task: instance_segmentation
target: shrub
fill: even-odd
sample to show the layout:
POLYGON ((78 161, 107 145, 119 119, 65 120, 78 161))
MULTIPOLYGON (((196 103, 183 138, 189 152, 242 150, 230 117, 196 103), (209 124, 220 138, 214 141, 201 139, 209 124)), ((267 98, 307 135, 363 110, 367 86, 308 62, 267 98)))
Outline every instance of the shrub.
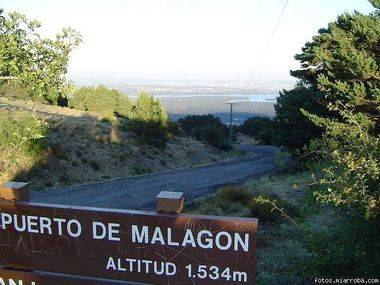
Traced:
MULTIPOLYGON (((273 209, 273 207, 271 204, 262 202, 261 198, 265 198, 262 196, 258 196, 251 199, 248 204, 249 209, 252 216, 257 218, 261 220, 262 221, 270 222, 274 222, 279 220, 281 216, 279 212, 273 209)), ((264 197, 267 198, 269 197, 264 197)))
POLYGON ((130 174, 133 175, 139 175, 148 174, 152 172, 153 171, 149 168, 144 166, 144 165, 137 163, 131 167, 130 174))
POLYGON ((47 145, 44 138, 47 126, 44 122, 26 113, 14 113, 2 112, 0 115, 0 182, 12 179, 19 172, 30 169, 31 167, 43 157, 43 150, 47 145))
POLYGON ((252 136, 257 136, 258 133, 264 129, 272 127, 272 122, 273 122, 270 118, 255 116, 257 117, 252 117, 245 120, 243 124, 239 127, 239 131, 245 134, 252 136))
POLYGON ((129 130, 133 131, 137 135, 140 142, 145 144, 149 144, 161 147, 165 145, 168 139, 167 122, 167 115, 161 103, 152 96, 144 93, 140 93, 133 107, 128 120, 124 121, 123 126, 129 130))
POLYGON ((277 125, 276 132, 273 136, 273 144, 280 146, 284 146, 292 152, 301 149, 313 139, 321 136, 322 132, 320 128, 314 125, 309 119, 305 117, 301 110, 302 109, 315 114, 326 114, 327 112, 326 106, 324 100, 324 95, 313 88, 306 86, 302 83, 298 83, 293 90, 283 90, 280 94, 275 105, 276 116, 275 119, 275 124, 277 125))
POLYGON ((183 131, 179 122, 173 122, 175 121, 168 120, 167 123, 168 132, 172 135, 177 136, 181 136, 183 133, 183 131))
POLYGON ((68 160, 67 151, 62 143, 54 143, 50 144, 50 149, 52 156, 56 157, 58 159, 64 160, 68 160))
POLYGON ((21 85, 18 81, 13 80, 3 81, 3 83, 0 79, 0 96, 3 97, 11 98, 16 99, 25 99, 23 100, 30 98, 30 96, 28 90, 21 85))
POLYGON ((253 217, 257 217, 263 221, 268 222, 274 222, 278 221, 282 218, 290 217, 299 215, 299 210, 293 205, 288 202, 284 201, 273 195, 262 194, 252 198, 249 202, 248 205, 250 212, 253 217))
POLYGON ((182 129, 188 134, 190 134, 194 128, 207 125, 217 126, 219 128, 223 129, 226 134, 227 134, 227 127, 222 123, 220 119, 210 114, 206 115, 193 115, 187 116, 184 118, 177 120, 180 124, 182 129))
POLYGON ((185 206, 186 210, 191 212, 195 214, 210 215, 226 215, 226 212, 221 209, 219 204, 217 203, 216 203, 214 195, 210 195, 205 197, 199 198, 192 201, 185 206))
POLYGON ((195 115, 187 116, 179 120, 178 121, 184 131, 188 135, 195 137, 196 139, 209 144, 221 150, 228 150, 231 148, 228 144, 228 131, 227 126, 222 123, 219 118, 213 116, 209 114, 210 115, 195 115))
POLYGON ((73 108, 84 111, 88 111, 98 113, 103 115, 109 117, 117 116, 126 117, 130 114, 132 105, 128 97, 122 94, 115 89, 110 89, 104 86, 99 86, 97 87, 83 87, 77 90, 73 97, 69 98, 68 107, 73 108))
POLYGON ((220 150, 228 150, 232 147, 228 145, 227 137, 223 130, 222 130, 216 126, 210 125, 207 125, 203 126, 195 127, 191 132, 191 136, 192 136, 198 140, 211 145, 215 147, 220 150))
POLYGON ((90 166, 93 170, 98 171, 100 171, 102 167, 101 168, 101 163, 99 161, 93 160, 90 162, 90 166))
POLYGON ((239 131, 250 136, 254 137, 262 142, 262 143, 267 144, 272 144, 272 139, 275 126, 275 124, 273 120, 269 118, 261 117, 254 117, 247 119, 240 127, 239 125, 238 131, 239 131))
POLYGON ((219 190, 218 191, 216 195, 217 199, 218 199, 222 202, 227 203, 240 203, 246 206, 252 197, 252 194, 246 187, 229 185, 225 186, 219 190))
POLYGON ((322 276, 334 278, 338 276, 344 276, 347 278, 356 278, 354 277, 370 278, 377 275, 379 271, 380 261, 380 244, 378 240, 380 232, 379 225, 372 221, 361 221, 360 217, 351 215, 347 215, 336 222, 335 226, 324 230, 319 229, 308 234, 306 238, 306 245, 312 256, 304 266, 304 270, 306 277, 315 276, 322 276))

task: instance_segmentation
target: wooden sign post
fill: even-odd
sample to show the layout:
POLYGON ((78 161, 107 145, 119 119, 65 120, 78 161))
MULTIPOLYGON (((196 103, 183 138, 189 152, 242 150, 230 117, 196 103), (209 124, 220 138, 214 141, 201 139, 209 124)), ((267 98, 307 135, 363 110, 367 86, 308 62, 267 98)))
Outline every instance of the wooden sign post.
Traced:
MULTIPOLYGON (((38 204, 25 201, 0 201, 0 265, 26 270, 40 271, 114 280, 141 282, 155 284, 253 284, 254 275, 257 226, 257 219, 251 219, 162 213, 166 206, 172 213, 184 206, 178 199, 184 199, 182 194, 163 193, 159 198, 165 199, 165 203, 157 203, 161 213, 38 204)), ((41 282, 35 285, 54 284, 41 282)))

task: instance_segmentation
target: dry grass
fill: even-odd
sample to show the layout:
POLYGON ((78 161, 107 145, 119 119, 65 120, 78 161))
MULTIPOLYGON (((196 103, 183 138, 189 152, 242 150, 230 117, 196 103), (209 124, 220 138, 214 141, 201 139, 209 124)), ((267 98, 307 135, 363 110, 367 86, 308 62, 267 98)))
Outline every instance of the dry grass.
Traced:
POLYGON ((116 126, 116 121, 105 119, 101 116, 93 113, 79 111, 71 109, 45 105, 29 102, 0 98, 0 111, 27 111, 48 122, 49 130, 46 138, 49 146, 47 159, 42 163, 36 164, 31 170, 18 173, 14 178, 20 180, 31 182, 34 189, 42 189, 47 187, 87 183, 171 169, 190 167, 214 162, 222 158, 222 153, 191 138, 177 137, 171 138, 164 150, 137 143, 133 133, 119 130, 116 126))
POLYGON ((311 178, 311 172, 302 172, 304 173, 274 175, 251 181, 243 186, 224 187, 217 192, 197 199, 187 204, 186 210, 190 213, 259 218, 258 242, 256 276, 256 284, 260 285, 277 284, 307 284, 298 272, 304 265, 311 260, 311 256, 305 244, 305 236, 299 225, 307 226, 311 232, 319 232, 329 227, 333 227, 336 222, 333 213, 329 209, 313 208, 313 203, 309 203, 309 186, 311 178), (283 209, 299 226, 296 226, 279 212, 276 219, 272 219, 273 214, 271 205, 255 205, 256 209, 250 209, 252 203, 244 203, 249 195, 254 199, 260 196, 271 197, 277 201, 277 205, 283 209), (293 209, 297 210, 295 215, 293 209))

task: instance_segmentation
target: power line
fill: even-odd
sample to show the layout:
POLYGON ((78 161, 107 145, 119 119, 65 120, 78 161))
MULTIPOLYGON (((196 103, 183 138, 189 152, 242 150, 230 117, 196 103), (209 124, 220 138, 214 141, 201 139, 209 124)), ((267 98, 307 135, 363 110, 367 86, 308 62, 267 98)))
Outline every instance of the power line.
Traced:
POLYGON ((286 1, 276 22, 271 34, 257 63, 249 79, 246 87, 244 93, 246 93, 254 78, 263 59, 265 54, 271 43, 273 39, 278 27, 284 13, 289 2, 289 0, 286 0, 286 1))
MULTIPOLYGON (((243 93, 247 93, 249 87, 252 82, 264 56, 272 41, 276 32, 283 15, 290 0, 286 0, 285 4, 282 9, 280 14, 277 20, 270 36, 258 61, 248 82, 247 86, 244 91, 243 93)), ((230 105, 230 112, 229 133, 229 137, 228 141, 230 146, 232 143, 232 134, 233 128, 232 130, 233 114, 233 105, 236 105, 241 102, 246 102, 246 100, 230 100, 225 103, 230 105)), ((257 11, 258 11, 260 4, 260 0, 258 0, 257 5, 257 11)))
MULTIPOLYGON (((255 21, 256 26, 254 26, 254 32, 257 32, 258 28, 255 28, 259 26, 257 22, 256 24, 256 20, 260 14, 260 12, 261 0, 256 0, 256 4, 254 8, 254 13, 252 13, 252 16, 255 21)), ((235 80, 238 80, 240 76, 241 70, 241 64, 239 64, 238 69, 235 73, 235 80)))

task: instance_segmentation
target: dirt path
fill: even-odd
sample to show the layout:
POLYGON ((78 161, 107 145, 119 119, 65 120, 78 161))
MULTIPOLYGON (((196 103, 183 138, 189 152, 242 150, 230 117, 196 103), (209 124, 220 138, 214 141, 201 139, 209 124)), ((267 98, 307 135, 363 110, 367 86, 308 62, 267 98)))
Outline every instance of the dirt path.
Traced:
POLYGON ((220 163, 189 169, 182 169, 103 182, 93 184, 72 186, 64 188, 55 188, 49 189, 43 192, 36 192, 32 193, 32 201, 59 204, 66 204, 78 206, 89 206, 109 208, 134 209, 153 209, 156 195, 161 191, 180 191, 185 192, 186 200, 209 193, 223 185, 227 184, 244 182, 250 178, 259 177, 275 169, 274 156, 277 149, 271 146, 239 146, 239 148, 247 151, 247 156, 220 163))

